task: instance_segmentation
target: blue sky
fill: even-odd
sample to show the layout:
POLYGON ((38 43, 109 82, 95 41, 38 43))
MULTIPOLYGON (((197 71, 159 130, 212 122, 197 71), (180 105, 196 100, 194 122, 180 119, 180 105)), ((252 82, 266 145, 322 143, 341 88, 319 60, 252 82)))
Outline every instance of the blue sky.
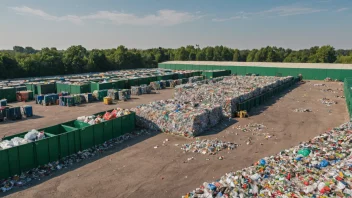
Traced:
POLYGON ((209 0, 79 0, 1 0, 0 7, 0 49, 11 49, 13 45, 31 46, 37 49, 44 47, 56 47, 60 49, 64 49, 72 45, 82 45, 89 49, 98 48, 115 48, 119 45, 125 45, 126 47, 143 49, 160 46, 173 48, 188 45, 198 44, 202 47, 208 46, 223 45, 233 48, 246 49, 258 48, 269 45, 295 49, 307 48, 312 46, 329 44, 337 48, 352 49, 352 0, 209 0))

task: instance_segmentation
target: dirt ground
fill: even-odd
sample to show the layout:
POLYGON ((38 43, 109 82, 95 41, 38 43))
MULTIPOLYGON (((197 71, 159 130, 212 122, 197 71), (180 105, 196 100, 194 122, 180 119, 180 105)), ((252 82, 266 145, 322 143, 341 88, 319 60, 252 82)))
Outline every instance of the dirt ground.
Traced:
MULTIPOLYGON (((198 138, 209 139, 215 138, 240 144, 237 149, 221 151, 215 155, 205 155, 194 153, 183 153, 179 146, 195 140, 164 134, 152 134, 141 136, 126 142, 102 155, 71 167, 57 172, 50 177, 45 178, 29 187, 15 189, 6 194, 0 194, 12 197, 120 197, 128 198, 155 197, 173 197, 178 198, 199 186, 204 182, 216 180, 226 173, 249 166, 262 157, 277 153, 286 148, 296 145, 300 142, 305 141, 331 128, 348 121, 347 107, 343 98, 335 98, 343 95, 341 84, 333 82, 326 83, 327 87, 313 86, 314 83, 324 83, 324 82, 311 81, 297 86, 293 89, 273 98, 263 105, 252 110, 249 118, 229 120, 220 124, 212 130, 198 138), (250 132, 243 132, 235 128, 249 123, 261 123, 267 127, 261 133, 269 133, 271 137, 267 139, 263 136, 254 135, 250 132), (318 100, 325 97, 339 102, 329 107, 323 104, 318 100), (312 112, 299 113, 292 111, 297 108, 309 108, 312 112), (320 91, 328 88, 332 89, 335 93, 320 91), (252 143, 247 145, 248 138, 252 138, 252 143), (224 160, 219 160, 218 156, 223 156, 224 160), (165 139, 169 139, 163 147, 165 139), (195 160, 188 161, 191 156, 195 160), (157 150, 153 147, 158 145, 157 150)), ((61 115, 69 114, 63 119, 69 120, 83 114, 87 114, 103 110, 98 108, 112 108, 98 105, 93 108, 89 106, 81 109, 61 111, 52 116, 50 110, 42 114, 46 117, 37 120, 25 121, 7 127, 11 132, 14 126, 20 132, 38 125, 42 126, 62 122, 60 118, 52 119, 61 115), (20 126, 25 122, 26 126, 20 126)), ((144 102, 161 98, 158 95, 143 97, 144 102)), ((163 96, 167 94, 172 95, 171 90, 165 90, 163 96)), ((2 134, 4 125, 0 125, 2 134)), ((134 105, 127 103, 129 107, 134 105)), ((134 103, 135 106, 139 101, 134 103)))
POLYGON ((174 91, 170 87, 169 89, 161 90, 156 93, 152 94, 143 95, 137 96, 132 96, 132 99, 125 102, 123 101, 117 101, 117 103, 110 105, 104 105, 103 102, 97 102, 79 105, 80 106, 66 107, 56 105, 50 106, 44 106, 36 104, 34 101, 26 102, 8 103, 12 106, 16 106, 31 105, 33 108, 33 112, 34 116, 27 119, 26 118, 21 120, 0 122, 0 137, 12 135, 21 132, 28 131, 32 129, 38 129, 62 123, 68 121, 76 119, 77 117, 85 115, 86 116, 106 110, 110 110, 117 107, 124 108, 131 108, 141 104, 145 104, 155 100, 168 99, 172 98, 174 91))

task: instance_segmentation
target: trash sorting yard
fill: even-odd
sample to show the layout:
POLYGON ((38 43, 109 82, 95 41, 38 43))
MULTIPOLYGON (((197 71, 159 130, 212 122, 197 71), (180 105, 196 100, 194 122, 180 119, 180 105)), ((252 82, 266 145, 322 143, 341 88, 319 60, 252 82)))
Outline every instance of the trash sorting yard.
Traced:
POLYGON ((278 154, 263 158, 257 161, 254 165, 244 169, 228 173, 220 179, 210 183, 204 182, 200 187, 183 197, 193 198, 194 197, 200 198, 215 197, 276 197, 280 196, 293 197, 305 196, 312 197, 320 196, 339 197, 352 197, 352 174, 351 170, 352 164, 352 143, 352 130, 350 123, 346 123, 305 142, 301 143, 297 146, 282 151, 278 154))
MULTIPOLYGON (((104 152, 97 152, 92 158, 83 160, 49 174, 41 179, 7 192, 1 195, 12 197, 44 197, 50 194, 51 197, 90 197, 94 196, 115 197, 172 197, 180 197, 202 185, 205 181, 210 183, 219 179, 221 175, 248 167, 262 159, 269 161, 265 156, 273 155, 310 139, 348 120, 345 102, 343 98, 335 98, 336 94, 320 90, 324 87, 312 85, 320 82, 316 81, 298 85, 297 87, 276 96, 271 97, 266 103, 251 110, 249 119, 227 119, 199 136, 199 141, 210 142, 217 139, 237 146, 233 149, 219 149, 215 156, 207 153, 203 155, 196 152, 185 152, 181 149, 182 145, 194 145, 194 139, 186 139, 182 137, 165 134, 151 133, 137 137, 119 144, 104 152), (243 132, 236 127, 250 125, 254 123, 259 123, 264 126, 254 132, 243 132), (338 102, 330 107, 317 102, 320 98, 333 98, 338 102), (300 114, 291 111, 298 108, 311 109, 313 112, 300 114), (255 134, 270 134, 270 138, 255 134), (245 144, 250 140, 250 144, 245 144)), ((66 114, 68 120, 83 115, 89 115, 96 112, 89 112, 98 106, 92 107, 88 104, 87 110, 83 111, 76 107, 68 112, 58 114, 57 109, 53 108, 48 111, 35 111, 44 117, 29 121, 25 120, 20 122, 27 124, 28 130, 46 122, 56 122, 66 114)), ((160 90, 170 95, 155 94, 146 96, 142 101, 134 100, 116 105, 121 108, 129 108, 157 100, 164 100, 172 98, 173 90, 160 90)), ((340 83, 325 82, 326 86, 335 90, 343 88, 340 83)), ((11 127, 5 127, 6 131, 11 131, 13 126, 9 123, 11 127)), ((2 132, 5 125, 0 125, 2 132)))

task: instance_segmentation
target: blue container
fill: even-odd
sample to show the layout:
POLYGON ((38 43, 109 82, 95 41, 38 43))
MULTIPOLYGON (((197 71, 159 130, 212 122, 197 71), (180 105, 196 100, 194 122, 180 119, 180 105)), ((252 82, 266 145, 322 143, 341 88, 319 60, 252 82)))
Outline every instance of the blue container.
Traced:
POLYGON ((3 107, 7 106, 7 99, 4 99, 0 100, 0 107, 3 107))
POLYGON ((33 106, 27 105, 22 107, 23 111, 23 114, 27 117, 32 117, 33 116, 33 112, 32 107, 33 106))
POLYGON ((11 120, 22 119, 22 115, 20 107, 12 107, 8 109, 7 110, 6 115, 7 119, 11 120))
POLYGON ((37 95, 36 100, 36 104, 42 104, 44 99, 44 96, 40 95, 37 95))

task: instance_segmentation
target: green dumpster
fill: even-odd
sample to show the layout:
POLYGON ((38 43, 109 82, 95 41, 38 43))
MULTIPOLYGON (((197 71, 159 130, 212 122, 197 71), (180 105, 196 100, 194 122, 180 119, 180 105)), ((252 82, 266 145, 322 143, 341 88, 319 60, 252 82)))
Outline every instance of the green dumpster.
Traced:
POLYGON ((56 157, 59 159, 75 153, 76 148, 75 147, 75 134, 80 132, 77 128, 70 127, 65 125, 58 124, 53 126, 48 127, 38 130, 43 132, 55 135, 59 140, 59 146, 58 151, 54 150, 56 149, 50 150, 50 157, 54 159, 54 161, 56 157))

